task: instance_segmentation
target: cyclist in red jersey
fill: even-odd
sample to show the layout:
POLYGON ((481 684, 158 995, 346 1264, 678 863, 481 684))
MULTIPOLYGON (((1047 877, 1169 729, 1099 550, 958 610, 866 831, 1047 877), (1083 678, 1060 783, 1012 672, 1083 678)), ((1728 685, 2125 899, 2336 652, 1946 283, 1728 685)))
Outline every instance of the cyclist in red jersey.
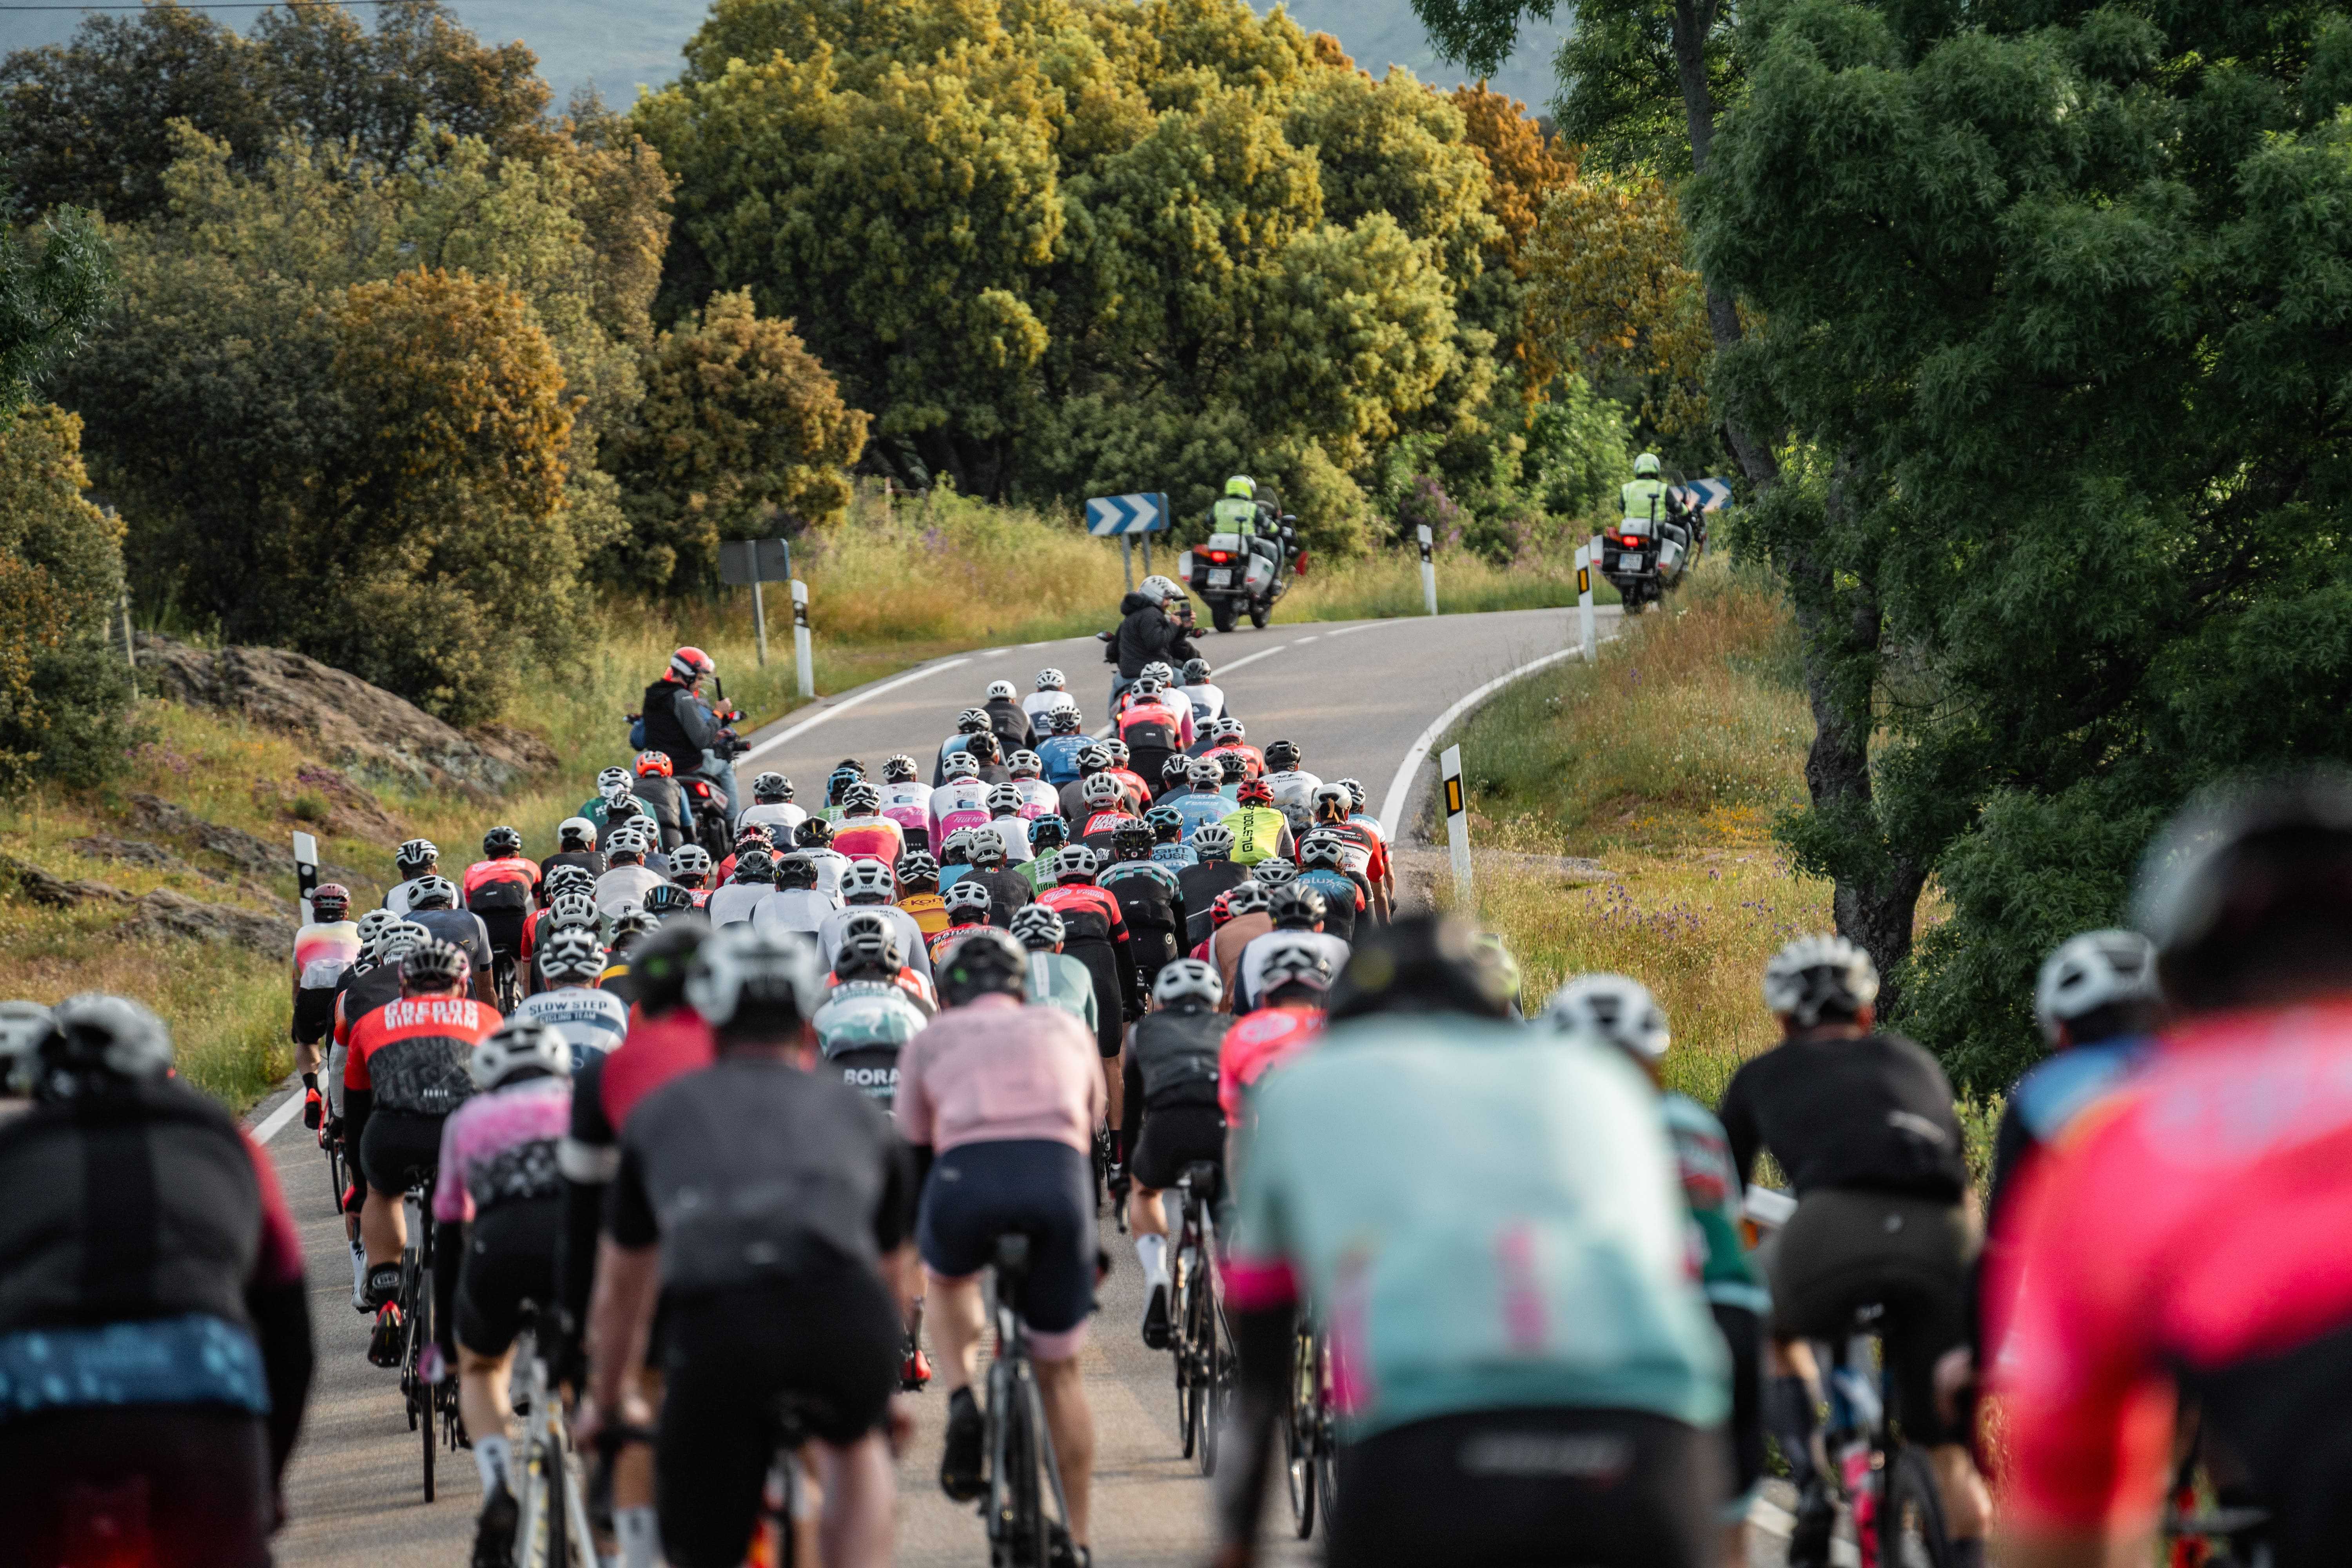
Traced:
POLYGON ((1323 1030, 1332 979, 1327 953, 1305 942, 1275 952, 1265 968, 1264 1005, 1236 1020, 1226 1031, 1219 1053, 1219 1101, 1230 1128, 1242 1126, 1247 1091, 1269 1070, 1312 1044, 1323 1030))
POLYGON ((2170 1461, 2178 1409, 2195 1401, 2205 1454, 2244 1482, 2240 1500, 2266 1510, 2267 1560, 2287 1568, 2341 1562, 2352 1534, 2352 1461, 2344 1440, 2352 1397, 2352 787, 2325 774, 2271 784, 2192 807, 2160 839, 2145 861, 2134 922, 2157 943, 2160 980, 2178 1016, 2133 1078, 2075 1121, 2022 1179, 2026 1188, 2003 1206, 2017 1222, 2015 1312, 1992 1373, 2005 1415, 2011 1466, 2003 1509, 2005 1568, 2067 1568, 2147 1561, 2170 1461))

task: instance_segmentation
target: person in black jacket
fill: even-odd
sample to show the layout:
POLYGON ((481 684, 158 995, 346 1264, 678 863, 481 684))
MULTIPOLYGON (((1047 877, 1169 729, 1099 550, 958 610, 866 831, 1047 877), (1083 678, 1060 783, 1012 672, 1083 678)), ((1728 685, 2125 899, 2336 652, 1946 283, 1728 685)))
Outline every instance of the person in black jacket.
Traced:
POLYGON ((723 722, 738 716, 730 710, 722 713, 699 696, 698 681, 715 673, 715 662, 701 649, 687 647, 675 650, 662 677, 645 689, 642 711, 645 749, 667 754, 676 776, 698 774, 718 784, 726 799, 729 820, 734 820, 740 809, 740 792, 732 761, 716 750, 723 722))
POLYGON ((1113 711, 1118 696, 1141 672, 1144 666, 1156 661, 1180 665, 1200 656, 1189 639, 1190 626, 1171 611, 1176 607, 1190 608, 1181 587, 1167 577, 1156 575, 1147 577, 1139 589, 1123 598, 1120 608, 1123 618, 1109 648, 1119 669, 1110 692, 1113 711))
POLYGON ((0 1407, 0 1505, 10 1562, 50 1563, 122 1561, 174 1568, 268 1563, 268 1541, 284 1511, 279 1482, 301 1423, 314 1365, 300 1240, 269 1161, 215 1101, 171 1075, 173 1053, 166 1026, 144 1006, 118 996, 86 994, 63 1001, 45 1021, 12 1004, 4 1047, 29 1083, 33 1104, 0 1126, 0 1250, 9 1288, 0 1294, 0 1360, 9 1392, 0 1407))

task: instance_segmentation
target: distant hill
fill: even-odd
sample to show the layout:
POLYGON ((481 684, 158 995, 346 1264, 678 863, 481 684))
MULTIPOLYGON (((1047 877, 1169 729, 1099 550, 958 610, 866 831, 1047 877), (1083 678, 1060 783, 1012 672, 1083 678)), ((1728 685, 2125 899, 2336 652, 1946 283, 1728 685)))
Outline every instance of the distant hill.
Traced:
MULTIPOLYGON (((657 87, 676 75, 680 49, 707 11, 707 0, 571 0, 554 6, 539 0, 449 0, 453 9, 484 39, 497 43, 520 38, 535 49, 560 106, 575 89, 593 85, 614 108, 633 102, 640 87, 657 87)), ((1360 67, 1379 75, 1391 63, 1406 66, 1423 80, 1449 86, 1462 79, 1459 69, 1441 65, 1431 49, 1408 0, 1297 0, 1289 12, 1305 28, 1333 33, 1360 67)), ((1542 111, 1553 90, 1549 59, 1568 27, 1558 22, 1523 28, 1519 48, 1491 84, 1542 111)), ((64 40, 81 19, 74 12, 0 12, 0 51, 64 40)), ((224 13, 242 21, 249 13, 224 13)))

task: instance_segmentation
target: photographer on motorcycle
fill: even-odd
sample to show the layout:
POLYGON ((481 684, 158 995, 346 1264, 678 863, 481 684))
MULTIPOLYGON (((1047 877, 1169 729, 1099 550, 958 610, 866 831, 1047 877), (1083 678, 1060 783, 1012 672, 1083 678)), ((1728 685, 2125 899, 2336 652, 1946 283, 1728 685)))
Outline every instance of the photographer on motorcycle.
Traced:
POLYGON ((695 773, 714 783, 723 795, 730 822, 738 812, 740 793, 731 754, 732 737, 723 734, 722 725, 741 716, 733 708, 707 701, 698 690, 700 680, 715 674, 715 664, 707 653, 694 647, 677 648, 663 677, 645 689, 643 713, 646 749, 667 754, 678 777, 695 773))
POLYGON ((1160 661, 1178 666, 1200 656, 1190 641, 1189 602, 1181 587, 1167 576, 1156 574, 1145 578, 1138 590, 1126 595, 1121 604, 1122 621, 1117 632, 1111 635, 1109 651, 1119 669, 1110 691, 1114 711, 1118 696, 1141 674, 1146 665, 1160 661))

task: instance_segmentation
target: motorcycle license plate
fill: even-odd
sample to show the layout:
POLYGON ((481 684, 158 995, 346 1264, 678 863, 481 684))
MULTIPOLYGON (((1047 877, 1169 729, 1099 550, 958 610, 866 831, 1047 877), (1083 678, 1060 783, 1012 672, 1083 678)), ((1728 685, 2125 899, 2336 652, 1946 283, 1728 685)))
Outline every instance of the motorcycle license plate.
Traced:
POLYGON ((1212 569, 1209 574, 1208 583, 1211 587, 1222 587, 1230 586, 1232 580, 1232 573, 1230 569, 1212 569))
POLYGON ((1635 552, 1624 552, 1617 557, 1614 564, 1617 569, 1622 571, 1633 571, 1639 570, 1641 565, 1641 556, 1635 552))

